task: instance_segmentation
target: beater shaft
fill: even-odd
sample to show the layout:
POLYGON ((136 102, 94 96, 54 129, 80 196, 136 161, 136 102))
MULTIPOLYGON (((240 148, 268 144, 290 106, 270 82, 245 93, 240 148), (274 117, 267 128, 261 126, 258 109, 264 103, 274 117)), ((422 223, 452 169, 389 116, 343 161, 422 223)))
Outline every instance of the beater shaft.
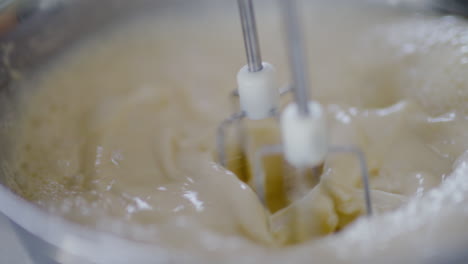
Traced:
POLYGON ((306 60, 305 50, 301 32, 302 30, 299 15, 297 9, 296 0, 281 0, 280 2, 283 15, 287 44, 288 52, 290 63, 291 72, 293 79, 293 88, 295 101, 299 109, 299 113, 303 116, 309 115, 308 103, 309 99, 308 91, 309 83, 307 76, 308 70, 306 60))
POLYGON ((256 23, 254 9, 253 5, 252 0, 238 0, 238 2, 240 17, 244 39, 244 43, 246 51, 249 72, 256 72, 262 70, 262 61, 259 44, 256 23))

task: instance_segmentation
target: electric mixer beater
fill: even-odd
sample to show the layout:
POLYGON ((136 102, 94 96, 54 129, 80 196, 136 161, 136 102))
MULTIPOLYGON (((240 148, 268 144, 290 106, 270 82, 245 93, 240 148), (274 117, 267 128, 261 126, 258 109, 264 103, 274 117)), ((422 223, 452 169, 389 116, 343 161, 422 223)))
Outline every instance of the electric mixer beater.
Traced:
MULTIPOLYGON (((282 144, 261 146, 255 153, 253 162, 255 189, 260 199, 265 203, 265 194, 266 174, 263 167, 263 160, 266 156, 276 154, 282 155, 289 165, 297 169, 302 173, 308 169, 316 169, 323 164, 328 155, 339 153, 348 153, 356 156, 359 163, 364 194, 366 212, 369 217, 372 213, 368 169, 364 153, 356 146, 329 145, 329 134, 325 115, 325 111, 320 103, 309 99, 308 90, 309 85, 305 52, 303 45, 300 20, 295 0, 279 1, 284 21, 291 72, 293 77, 292 91, 295 99, 280 113, 280 97, 287 89, 281 92, 277 83, 275 69, 270 63, 262 62, 252 0, 238 0, 242 28, 248 64, 241 68, 237 76, 238 89, 234 94, 239 97, 240 111, 226 119, 218 126, 217 143, 218 159, 222 166, 227 166, 225 135, 226 128, 233 124, 239 124, 240 120, 246 118, 250 120, 260 120, 274 117, 278 118, 282 144)), ((245 130, 241 130, 240 142, 243 142, 245 130)), ((247 150, 244 145, 243 151, 247 150)))

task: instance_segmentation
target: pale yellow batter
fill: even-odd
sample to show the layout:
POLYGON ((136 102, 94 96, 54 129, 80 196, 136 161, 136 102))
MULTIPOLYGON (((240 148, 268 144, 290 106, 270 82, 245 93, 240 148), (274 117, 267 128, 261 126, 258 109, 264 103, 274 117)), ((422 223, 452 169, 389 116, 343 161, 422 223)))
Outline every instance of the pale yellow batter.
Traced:
MULTIPOLYGON (((287 201, 284 193, 269 193, 271 211, 265 209, 249 185, 237 178, 246 179, 247 175, 236 175, 215 163, 215 126, 233 110, 228 94, 235 88, 235 73, 244 63, 241 37, 235 14, 218 15, 193 18, 173 16, 153 18, 144 17, 104 33, 63 57, 25 86, 34 86, 34 90, 23 97, 20 118, 15 128, 11 164, 14 174, 6 183, 18 194, 73 221, 136 239, 182 248, 203 247, 203 243, 194 246, 201 232, 242 239, 243 243, 251 243, 274 247, 316 239, 341 230, 365 212, 358 164, 352 155, 333 155, 326 159, 320 179, 295 193, 293 201, 287 201), (121 223, 144 227, 144 233, 124 232, 121 223)), ((353 23, 337 26, 340 22, 330 18, 328 29, 311 22, 307 30, 310 34, 311 94, 326 106, 333 144, 357 144, 366 153, 371 181, 373 206, 377 215, 394 210, 411 199, 422 199, 429 189, 436 187, 451 174, 455 162, 468 147, 468 123, 465 119, 468 67, 458 49, 468 50, 461 39, 467 23, 451 18, 405 18, 384 17, 381 24, 370 24, 356 15, 353 23), (419 35, 410 33, 416 28, 419 35), (447 28, 453 31, 448 38, 447 28)), ((265 16, 262 29, 265 59, 277 66, 280 77, 285 83, 287 73, 276 16, 265 16)), ((274 141, 275 123, 271 120, 259 125, 251 124, 251 146, 260 145, 259 140, 274 141)), ((237 154, 229 156, 233 171, 239 172, 242 157, 237 154)), ((267 188, 280 189, 274 186, 287 183, 269 183, 267 188)), ((273 170, 275 174, 283 174, 281 167, 273 170)), ((278 162, 270 161, 266 166, 270 168, 278 162)), ((286 168, 285 176, 295 174, 286 168)))

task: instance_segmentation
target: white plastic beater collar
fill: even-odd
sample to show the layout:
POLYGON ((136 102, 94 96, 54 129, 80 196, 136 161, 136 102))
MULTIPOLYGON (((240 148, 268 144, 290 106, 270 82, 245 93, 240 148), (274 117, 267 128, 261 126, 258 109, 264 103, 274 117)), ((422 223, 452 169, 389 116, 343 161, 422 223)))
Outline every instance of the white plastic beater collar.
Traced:
POLYGON ((254 72, 250 72, 247 65, 241 68, 237 75, 238 91, 241 109, 245 112, 246 117, 253 120, 257 120, 264 119, 271 116, 273 110, 277 109, 279 105, 279 87, 277 83, 275 68, 270 63, 262 62, 263 67, 260 71, 254 72))
POLYGON ((322 107, 318 102, 311 101, 308 103, 309 111, 309 115, 305 116, 300 115, 297 104, 293 103, 290 103, 281 114, 280 124, 281 128, 285 159, 292 165, 299 168, 314 167, 323 162, 328 151, 328 132, 326 119, 322 107))

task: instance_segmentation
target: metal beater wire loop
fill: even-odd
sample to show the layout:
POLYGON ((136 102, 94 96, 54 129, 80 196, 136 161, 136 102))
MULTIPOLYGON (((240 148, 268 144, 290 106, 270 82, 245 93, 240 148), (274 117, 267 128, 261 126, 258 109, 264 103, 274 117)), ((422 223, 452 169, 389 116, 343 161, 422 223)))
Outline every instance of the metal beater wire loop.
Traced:
POLYGON ((226 151, 225 132, 226 128, 236 121, 243 119, 245 117, 245 113, 242 111, 233 114, 229 117, 223 120, 218 127, 217 131, 216 142, 219 163, 224 167, 226 167, 227 163, 226 156, 226 151))
POLYGON ((370 185, 369 181, 368 168, 366 160, 365 155, 361 149, 355 146, 330 146, 330 152, 335 153, 350 153, 356 155, 359 161, 361 173, 362 181, 364 189, 364 196, 366 207, 367 216, 371 216, 373 212, 372 211, 372 205, 370 191, 370 185))

